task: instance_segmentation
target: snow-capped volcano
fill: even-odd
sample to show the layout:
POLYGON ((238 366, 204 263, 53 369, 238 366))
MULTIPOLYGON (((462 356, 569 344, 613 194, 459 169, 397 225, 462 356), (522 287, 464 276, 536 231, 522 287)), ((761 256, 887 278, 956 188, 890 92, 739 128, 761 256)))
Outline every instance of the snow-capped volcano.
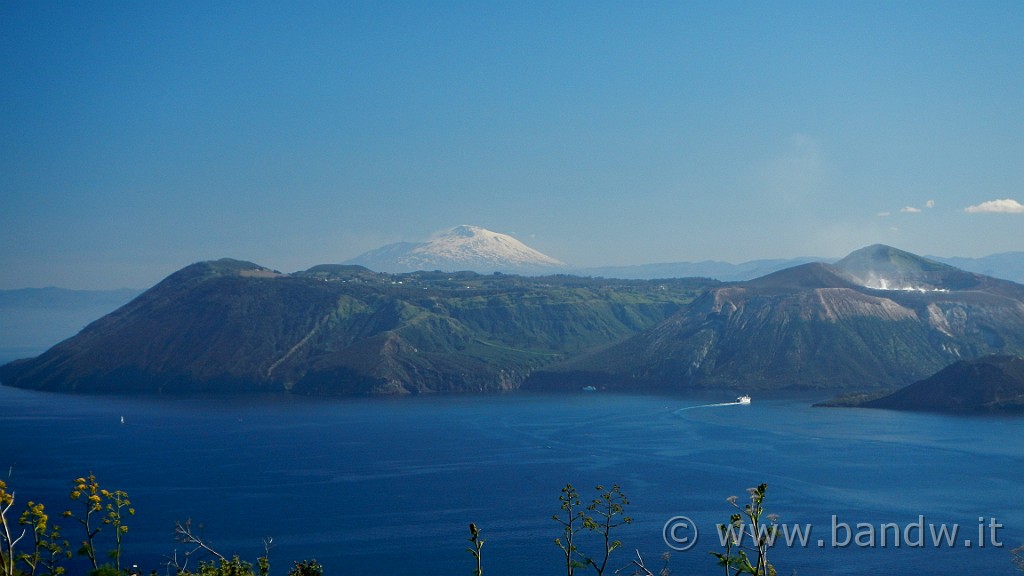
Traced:
POLYGON ((430 270, 455 271, 470 270, 480 273, 502 272, 524 274, 552 273, 566 266, 562 262, 529 247, 513 237, 474 226, 462 225, 436 234, 426 242, 418 243, 406 242, 391 244, 365 253, 345 263, 362 265, 374 270, 384 272, 407 272, 419 270, 430 270))

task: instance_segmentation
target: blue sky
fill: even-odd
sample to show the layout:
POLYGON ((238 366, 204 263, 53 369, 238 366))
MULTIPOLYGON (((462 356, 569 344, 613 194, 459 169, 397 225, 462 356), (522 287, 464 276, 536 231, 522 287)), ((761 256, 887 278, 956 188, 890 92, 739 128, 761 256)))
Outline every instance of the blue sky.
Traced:
POLYGON ((452 225, 471 224, 514 235, 536 249, 578 266, 813 256, 834 257, 876 242, 937 256, 977 256, 1024 249, 1024 3, 1020 2, 228 2, 0 2, 0 289, 52 285, 75 288, 147 287, 194 261, 233 256, 287 272, 342 261, 389 242, 417 241, 452 225))

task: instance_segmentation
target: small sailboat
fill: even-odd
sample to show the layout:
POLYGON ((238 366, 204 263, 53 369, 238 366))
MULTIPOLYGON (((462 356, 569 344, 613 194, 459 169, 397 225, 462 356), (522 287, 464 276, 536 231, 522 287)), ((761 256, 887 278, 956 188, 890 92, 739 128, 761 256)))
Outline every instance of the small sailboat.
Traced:
POLYGON ((120 417, 120 422, 121 424, 125 424, 125 419, 123 415, 121 416, 120 417))

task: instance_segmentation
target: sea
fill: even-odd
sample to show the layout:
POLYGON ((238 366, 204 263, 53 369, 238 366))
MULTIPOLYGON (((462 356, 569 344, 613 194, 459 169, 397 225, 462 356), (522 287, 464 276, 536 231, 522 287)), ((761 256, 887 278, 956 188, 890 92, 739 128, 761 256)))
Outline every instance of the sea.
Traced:
MULTIPOLYGON (((755 395, 749 406, 729 403, 741 392, 633 396, 602 391, 553 394, 437 395, 390 398, 311 398, 291 396, 98 396, 54 394, 0 387, 0 475, 16 498, 9 520, 29 501, 42 502, 72 543, 82 540, 82 528, 59 512, 82 507, 68 498, 74 478, 93 473, 103 489, 127 491, 135 512, 124 539, 122 563, 146 574, 172 574, 175 561, 193 568, 205 557, 175 539, 175 524, 186 522, 213 550, 250 561, 268 551, 272 574, 284 575, 296 560, 316 559, 328 574, 472 575, 469 523, 479 526, 483 569, 488 576, 564 574, 564 557, 558 546, 561 489, 571 483, 586 504, 615 485, 629 499, 611 535, 622 544, 612 552, 607 573, 632 574, 639 558, 655 575, 666 563, 672 574, 721 574, 711 552, 724 550, 716 528, 737 511, 727 499, 736 495, 739 507, 750 501, 747 489, 766 482, 765 510, 794 537, 787 544, 779 535, 767 555, 780 574, 1013 573, 1012 549, 1024 544, 1024 419, 811 407, 828 394, 755 395)), ((575 539, 583 553, 600 559, 605 548, 599 536, 582 531, 575 539)), ((103 527, 98 548, 113 548, 110 527, 103 527)), ((68 563, 70 575, 87 571, 82 558, 68 563)))

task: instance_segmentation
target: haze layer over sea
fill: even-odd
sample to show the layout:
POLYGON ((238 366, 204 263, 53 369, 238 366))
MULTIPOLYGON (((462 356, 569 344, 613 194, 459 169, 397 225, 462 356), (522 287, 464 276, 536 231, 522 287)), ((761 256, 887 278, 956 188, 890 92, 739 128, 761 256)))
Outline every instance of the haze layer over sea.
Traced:
MULTIPOLYGON (((284 396, 238 397, 108 397, 56 395, 0 387, 0 465, 19 512, 28 500, 42 501, 73 543, 82 539, 73 521, 57 518, 68 505, 72 478, 94 472, 102 487, 127 491, 138 514, 127 521, 124 563, 163 574, 168 557, 189 547, 173 541, 174 522, 191 519, 214 549, 252 561, 263 551, 262 538, 272 536, 271 573, 283 575, 295 560, 317 558, 330 574, 378 573, 436 575, 471 573, 475 564, 467 551, 470 521, 482 530, 485 571, 488 575, 560 574, 560 551, 552 541, 563 534, 550 516, 559 512, 560 488, 571 482, 589 502, 597 485, 619 484, 632 503, 626 509, 635 522, 616 531, 623 545, 613 556, 613 569, 624 568, 639 549, 650 567, 661 567, 661 553, 686 544, 693 535, 677 527, 666 543, 665 526, 674 517, 685 516, 698 528, 697 543, 687 551, 672 551, 670 566, 675 574, 719 574, 709 550, 721 550, 714 528, 734 511, 725 499, 733 494, 746 501, 746 488, 768 482, 766 508, 784 524, 811 528, 806 544, 777 545, 769 555, 781 574, 891 574, 926 565, 929 574, 1011 572, 1011 549, 1024 543, 1024 420, 809 407, 826 395, 755 397, 750 405, 700 406, 730 401, 741 392, 684 396, 634 396, 603 393, 472 395, 366 399, 315 399, 284 396), (930 530, 955 527, 954 547, 934 545, 930 530), (882 524, 889 524, 886 546, 881 547, 882 524), (917 547, 919 522, 924 545, 917 547)), ((598 554, 596 539, 580 536, 581 549, 598 554)))

